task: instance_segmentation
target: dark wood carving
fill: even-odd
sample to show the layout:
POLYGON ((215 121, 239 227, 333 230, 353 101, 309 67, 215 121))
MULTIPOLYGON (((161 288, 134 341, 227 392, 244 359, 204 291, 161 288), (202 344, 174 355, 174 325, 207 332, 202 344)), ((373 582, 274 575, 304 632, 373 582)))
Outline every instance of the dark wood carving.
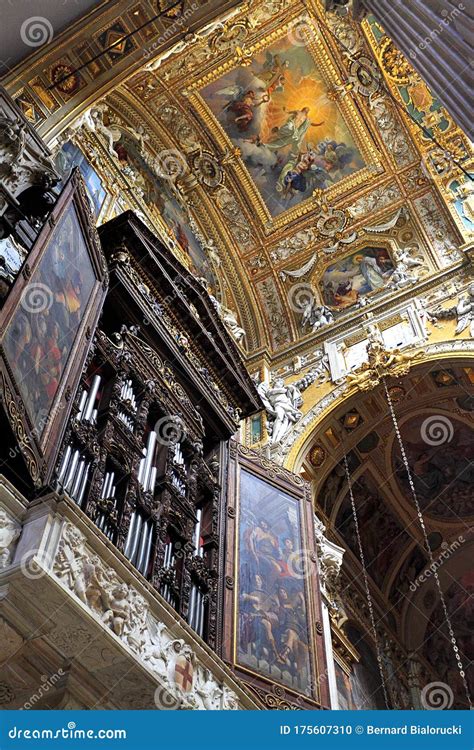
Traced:
POLYGON ((234 344, 220 320, 204 289, 134 217, 128 214, 101 229, 101 239, 110 264, 111 284, 103 309, 100 328, 93 334, 82 378, 74 394, 70 420, 59 452, 56 470, 57 489, 73 498, 98 528, 176 610, 211 647, 219 651, 221 640, 223 590, 227 581, 219 575, 224 553, 225 519, 224 497, 227 478, 227 442, 238 426, 240 417, 258 409, 259 399, 234 344))

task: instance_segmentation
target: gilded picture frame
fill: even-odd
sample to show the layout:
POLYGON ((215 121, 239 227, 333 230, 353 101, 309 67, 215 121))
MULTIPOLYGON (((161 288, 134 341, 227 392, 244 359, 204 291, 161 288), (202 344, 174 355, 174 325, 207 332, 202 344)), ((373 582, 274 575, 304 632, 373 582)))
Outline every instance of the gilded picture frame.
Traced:
POLYGON ((286 470, 243 445, 232 443, 227 514, 227 556, 225 581, 223 643, 223 655, 241 679, 247 682, 264 699, 276 682, 283 704, 269 707, 297 707, 308 708, 328 705, 327 683, 322 640, 322 624, 321 603, 317 581, 318 574, 313 515, 309 485, 300 477, 286 470))
POLYGON ((45 222, 13 285, 0 316, 2 335, 0 344, 1 372, 4 407, 35 488, 47 485, 52 475, 62 436, 70 414, 73 398, 84 364, 108 285, 108 271, 95 227, 85 186, 79 170, 75 169, 60 194, 55 206, 45 222))

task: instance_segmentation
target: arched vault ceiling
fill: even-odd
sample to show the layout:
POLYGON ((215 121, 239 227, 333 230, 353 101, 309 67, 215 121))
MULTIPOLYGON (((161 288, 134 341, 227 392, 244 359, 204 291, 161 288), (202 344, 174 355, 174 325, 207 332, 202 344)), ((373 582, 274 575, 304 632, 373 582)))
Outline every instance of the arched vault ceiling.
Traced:
MULTIPOLYGON (((349 399, 334 410, 314 434, 303 460, 305 476, 312 480, 316 512, 324 521, 333 539, 346 547, 345 566, 351 577, 359 577, 359 552, 342 456, 347 455, 366 565, 376 595, 389 604, 392 619, 401 625, 404 614, 417 594, 418 587, 409 586, 429 564, 424 540, 383 388, 379 387, 368 394, 349 399)), ((418 500, 436 560, 446 549, 453 555, 468 541, 472 541, 474 506, 472 487, 474 464, 472 434, 474 424, 473 367, 447 362, 416 367, 407 375, 388 385, 394 403, 403 443, 411 469, 418 500)))
MULTIPOLYGON (((216 278, 212 287, 221 302, 233 309, 246 332, 246 355, 257 364, 264 353, 272 360, 316 347, 329 330, 318 323, 317 310, 323 305, 330 310, 323 322, 335 330, 351 323, 362 307, 382 305, 409 292, 393 282, 399 252, 411 255, 418 269, 412 278, 422 284, 442 269, 460 262, 458 248, 463 242, 472 213, 459 164, 470 166, 467 140, 372 18, 361 24, 324 11, 316 0, 264 0, 245 3, 231 11, 223 7, 223 22, 215 18, 170 44, 167 50, 147 44, 141 68, 133 51, 127 78, 123 57, 108 61, 109 92, 97 84, 99 101, 80 122, 103 145, 133 192, 141 192, 126 148, 136 148, 147 169, 166 182, 171 203, 177 200, 188 230, 206 250, 208 272, 216 278)), ((89 68, 83 68, 81 86, 66 95, 56 88, 48 99, 64 97, 65 106, 53 110, 48 122, 56 144, 75 120, 94 100, 89 68)), ((34 78, 37 98, 54 66, 34 78)), ((140 200, 136 205, 155 218, 161 206, 140 200)), ((168 216, 167 226, 176 234, 180 222, 168 216)))
MULTIPOLYGON (((337 282, 354 258, 368 246, 385 259, 388 271, 396 248, 416 245, 423 258, 425 276, 450 262, 445 249, 458 245, 460 237, 425 165, 420 137, 401 114, 384 79, 390 65, 388 53, 378 59, 373 28, 367 27, 366 32, 341 20, 328 22, 316 9, 301 16, 301 4, 287 2, 285 11, 255 25, 243 16, 229 25, 227 35, 151 64, 120 86, 119 93, 149 127, 167 135, 175 153, 164 157, 177 160, 178 172, 185 162, 187 171, 176 180, 189 199, 196 222, 202 226, 211 215, 222 257, 235 268, 249 301, 256 307, 253 318, 268 331, 257 339, 274 351, 285 349, 304 337, 311 341, 315 334, 304 325, 303 308, 309 294, 319 303, 327 304, 326 286, 337 282), (428 219, 423 213, 423 196, 443 220, 444 249, 433 246, 428 219), (334 273, 335 282, 324 278, 324 269, 344 259, 334 273), (193 200, 193 185, 200 199, 193 200)), ((430 94, 425 91, 425 103, 414 75, 407 65, 407 74, 415 85, 413 100, 426 107, 430 94)), ((355 307, 333 306, 336 322, 350 317, 355 307)), ((379 298, 390 292, 388 283, 379 298)))

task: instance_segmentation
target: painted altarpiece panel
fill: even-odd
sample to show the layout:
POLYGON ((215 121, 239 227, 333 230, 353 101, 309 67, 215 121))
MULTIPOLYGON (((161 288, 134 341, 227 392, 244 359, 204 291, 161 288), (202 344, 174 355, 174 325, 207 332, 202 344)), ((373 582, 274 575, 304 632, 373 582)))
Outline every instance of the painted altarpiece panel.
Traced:
POLYGON ((319 594, 313 524, 313 513, 307 483, 299 477, 274 465, 243 446, 232 445, 230 454, 236 457, 231 463, 232 474, 228 512, 227 542, 229 551, 226 582, 235 581, 231 593, 226 593, 224 655, 238 674, 256 688, 268 690, 271 683, 276 683, 287 696, 288 701, 297 700, 307 707, 327 703, 325 678, 318 678, 324 671, 324 652, 322 644, 319 594))
POLYGON ((48 482, 73 400, 72 395, 79 379, 107 286, 108 274, 96 231, 85 186, 79 171, 76 167, 59 197, 55 207, 45 223, 12 288, 1 315, 3 333, 1 342, 2 382, 7 415, 20 442, 20 446, 35 485, 44 485, 48 482))

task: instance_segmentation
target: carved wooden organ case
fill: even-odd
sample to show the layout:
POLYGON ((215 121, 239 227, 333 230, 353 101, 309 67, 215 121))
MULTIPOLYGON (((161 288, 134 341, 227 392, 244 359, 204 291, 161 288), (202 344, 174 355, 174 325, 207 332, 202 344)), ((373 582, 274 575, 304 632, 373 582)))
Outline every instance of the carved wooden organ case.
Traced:
POLYGON ((259 409, 258 396, 233 344, 203 286, 191 276, 133 214, 128 213, 101 227, 100 235, 110 269, 110 289, 75 399, 73 412, 56 469, 57 489, 72 498, 115 546, 212 648, 219 649, 220 617, 218 583, 223 562, 223 552, 220 508, 226 475, 224 444, 237 429, 241 416, 259 409))

